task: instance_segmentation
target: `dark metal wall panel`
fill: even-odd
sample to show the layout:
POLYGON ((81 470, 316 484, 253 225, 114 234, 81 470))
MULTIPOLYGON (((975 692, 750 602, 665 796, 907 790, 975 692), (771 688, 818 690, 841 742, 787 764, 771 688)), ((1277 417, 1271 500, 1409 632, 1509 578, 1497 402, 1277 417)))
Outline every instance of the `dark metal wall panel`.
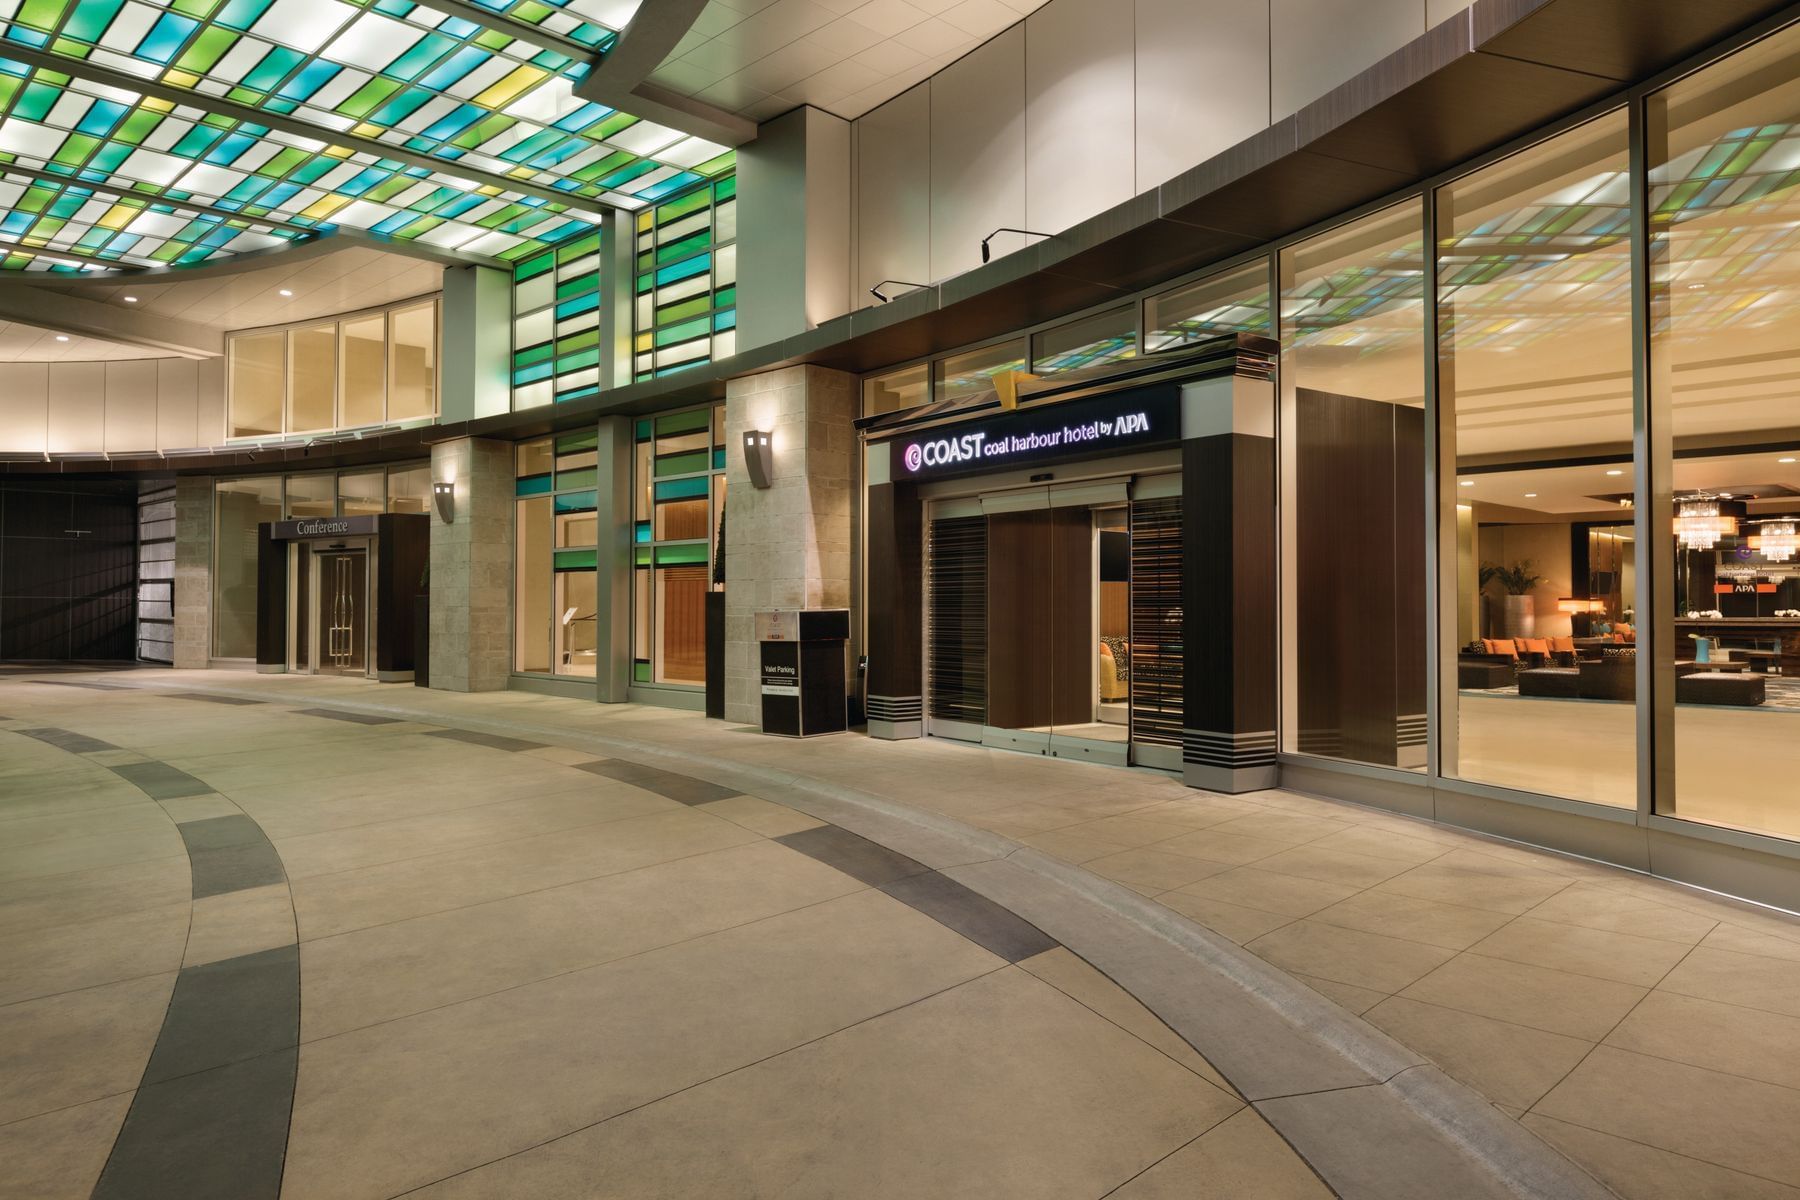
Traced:
POLYGON ((136 484, 115 482, 48 481, 0 485, 0 658, 19 660, 131 661, 136 657, 137 519, 136 484))

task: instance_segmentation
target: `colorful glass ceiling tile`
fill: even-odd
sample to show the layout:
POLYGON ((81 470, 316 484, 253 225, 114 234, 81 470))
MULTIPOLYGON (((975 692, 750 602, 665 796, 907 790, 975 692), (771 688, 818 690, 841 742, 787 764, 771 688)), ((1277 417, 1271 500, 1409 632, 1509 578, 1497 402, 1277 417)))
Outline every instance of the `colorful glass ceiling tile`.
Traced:
MULTIPOLYGON (((495 15, 486 25, 403 0, 0 0, 0 164, 118 193, 208 206, 215 224, 239 213, 272 226, 255 236, 280 239, 344 226, 474 254, 516 260, 593 229, 604 207, 635 209, 701 183, 730 164, 724 148, 576 97, 572 90, 637 6, 633 0, 468 0, 495 15), (512 34, 528 25, 544 31, 543 46, 512 34), (9 44, 27 61, 6 59, 9 44)), ((34 222, 27 235, 69 249, 80 240, 122 263, 188 262, 247 249, 201 238, 150 243, 101 234, 82 217, 48 232, 34 222)))

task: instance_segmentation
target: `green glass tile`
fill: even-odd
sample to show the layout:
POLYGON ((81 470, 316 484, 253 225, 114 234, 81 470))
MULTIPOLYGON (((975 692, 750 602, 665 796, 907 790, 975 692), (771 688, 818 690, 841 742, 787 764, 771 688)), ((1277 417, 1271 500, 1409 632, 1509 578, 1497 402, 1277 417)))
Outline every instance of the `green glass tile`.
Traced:
POLYGON ((553 489, 552 477, 548 474, 521 477, 515 481, 515 494, 520 497, 543 495, 551 493, 553 489))
POLYGON ((584 550, 560 550, 553 552, 553 566, 556 571, 564 571, 594 569, 597 565, 597 551, 593 549, 584 550))
POLYGON ((658 502, 666 502, 704 497, 710 494, 710 476, 694 476, 688 478, 658 482, 654 484, 654 499, 658 502))
POLYGON ((596 449, 598 444, 598 430, 590 430, 558 436, 555 443, 555 452, 559 455, 576 453, 596 449))
POLYGON ((679 454, 658 456, 655 462, 654 473, 658 477, 689 474, 710 469, 710 454, 708 450, 703 449, 679 454))
POLYGON ((84 162, 93 149, 100 144, 100 139, 82 134, 70 134, 51 161, 62 165, 75 166, 84 162))
POLYGON ((362 119, 403 86, 400 82, 375 77, 338 105, 339 111, 348 116, 362 119))
POLYGON ((20 23, 39 30, 50 31, 58 28, 62 15, 70 0, 26 0, 19 8, 15 19, 20 23))
POLYGON ((558 513, 569 513, 595 511, 597 504, 597 491, 590 490, 556 495, 554 502, 554 511, 558 513))
POLYGON ((642 660, 634 660, 633 667, 633 682, 646 683, 651 680, 651 664, 642 660))
POLYGON ((659 205, 656 212, 656 223, 660 225, 669 223, 707 207, 711 202, 711 196, 707 188, 703 186, 679 198, 659 205))
POLYGON ((655 565, 659 567, 704 564, 708 563, 710 556, 710 549, 707 543, 703 541, 695 543, 664 545, 655 547, 655 565))
POLYGON ((634 440, 638 442, 650 441, 652 434, 652 422, 648 419, 639 419, 634 426, 634 440))
MULTIPOLYGON (((97 42, 123 4, 123 0, 83 0, 75 9, 62 29, 67 36, 91 43, 97 42)), ((30 4, 21 7, 19 20, 29 25, 31 20, 24 15, 30 4)))
POLYGON ((174 64, 178 69, 204 75, 219 59, 237 43, 238 38, 232 31, 218 26, 211 26, 203 29, 174 64))
POLYGON ((585 132, 587 136, 603 141, 639 122, 637 117, 621 112, 616 112, 585 132))
POLYGON ((714 297, 706 293, 656 310, 656 323, 662 325, 709 313, 714 305, 714 297))
POLYGON ((599 333, 596 328, 557 341, 555 345, 558 356, 568 356, 598 345, 599 333))
POLYGON ((599 352, 596 348, 569 355, 559 355, 557 363, 559 373, 565 373, 582 370, 598 364, 599 352))
POLYGON ((658 349, 684 342, 706 334, 710 331, 710 325, 704 318, 660 329, 655 333, 655 343, 658 349))
POLYGON ((597 468, 590 467, 579 470, 556 472, 556 487, 559 491, 571 488, 592 488, 597 482, 597 468))
POLYGON ((711 427, 713 412, 712 408, 702 408, 661 415, 655 419, 655 430, 659 438, 707 430, 711 427))

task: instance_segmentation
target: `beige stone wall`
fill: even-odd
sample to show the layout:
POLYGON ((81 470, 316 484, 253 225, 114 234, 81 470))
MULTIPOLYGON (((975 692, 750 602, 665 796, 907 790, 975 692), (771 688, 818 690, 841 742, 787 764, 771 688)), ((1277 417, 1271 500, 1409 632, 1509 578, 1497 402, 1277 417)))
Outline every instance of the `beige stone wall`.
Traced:
POLYGON ((513 446, 508 442, 464 438, 432 446, 432 479, 455 481, 455 523, 447 525, 431 515, 430 685, 435 689, 459 691, 499 691, 507 686, 511 654, 510 605, 514 528, 513 446))
POLYGON ((754 612, 777 608, 849 607, 851 598, 852 484, 855 447, 856 381, 850 374, 804 365, 732 380, 727 384, 727 454, 726 719, 753 724, 760 722, 754 612), (745 430, 765 429, 773 431, 774 469, 771 488, 759 491, 751 486, 741 447, 745 430))
POLYGON ((214 488, 211 477, 184 477, 177 480, 175 488, 175 546, 173 600, 173 666, 177 668, 204 668, 209 665, 212 635, 211 621, 214 488))

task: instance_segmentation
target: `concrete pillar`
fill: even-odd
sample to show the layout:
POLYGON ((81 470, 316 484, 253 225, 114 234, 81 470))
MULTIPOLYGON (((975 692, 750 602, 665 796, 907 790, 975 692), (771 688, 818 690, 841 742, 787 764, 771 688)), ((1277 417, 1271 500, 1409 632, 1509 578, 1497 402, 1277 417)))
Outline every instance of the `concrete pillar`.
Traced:
POLYGON ((175 543, 173 601, 173 666, 177 668, 205 668, 209 665, 212 635, 212 586, 214 489, 211 477, 180 477, 175 483, 175 543))
POLYGON ((739 148, 738 250, 739 352, 801 333, 850 310, 850 123, 806 105, 759 127, 758 139, 739 148))
POLYGON ((758 666, 753 614, 773 608, 850 607, 851 591, 852 490, 857 388, 854 375, 803 365, 733 380, 727 383, 726 620, 726 720, 759 724, 758 666), (743 433, 752 429, 772 431, 774 458, 771 486, 761 491, 752 487, 742 453, 743 433))
POLYGON ((432 513, 430 573, 430 684, 434 689, 458 691, 500 691, 507 686, 511 660, 510 598, 514 533, 514 472, 512 443, 483 439, 464 438, 432 445, 432 482, 452 482, 455 495, 454 522, 447 525, 432 513))
POLYGON ((512 280, 508 272, 494 268, 467 266, 448 268, 443 272, 440 409, 442 419, 448 423, 507 413, 511 407, 510 361, 512 324, 512 280))

